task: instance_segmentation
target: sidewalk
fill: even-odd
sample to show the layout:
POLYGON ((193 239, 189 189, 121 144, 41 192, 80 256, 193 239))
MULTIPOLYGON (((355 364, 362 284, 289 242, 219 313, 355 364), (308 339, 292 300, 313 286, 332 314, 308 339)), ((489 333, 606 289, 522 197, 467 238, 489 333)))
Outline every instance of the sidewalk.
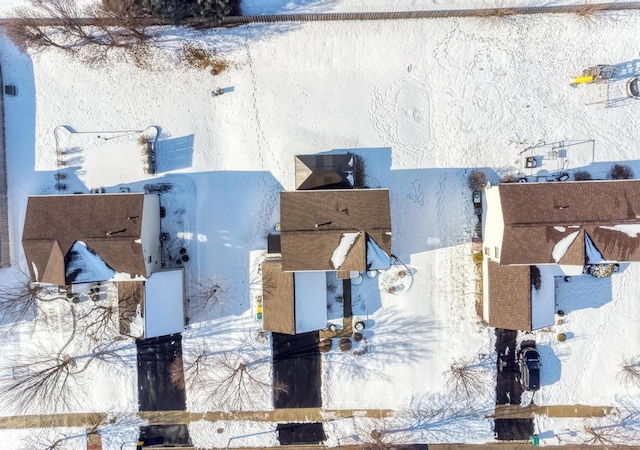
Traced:
POLYGON ((579 418, 588 417, 603 417, 611 413, 614 408, 609 406, 570 405, 558 405, 542 406, 532 405, 523 408, 519 405, 496 405, 494 414, 487 416, 495 419, 532 418, 536 415, 546 415, 550 417, 557 417, 562 418, 575 417, 579 418))
MULTIPOLYGON (((320 408, 292 408, 269 411, 241 412, 217 412, 193 413, 182 411, 150 411, 137 413, 141 418, 148 421, 150 425, 188 424, 195 421, 204 420, 212 422, 219 421, 249 421, 286 422, 322 422, 337 419, 357 417, 386 418, 394 415, 394 410, 380 409, 356 410, 352 409, 340 410, 324 410, 320 408)), ((602 417, 612 412, 613 408, 608 406, 568 405, 538 406, 533 405, 525 408, 515 405, 496 405, 494 414, 487 416, 496 419, 521 418, 531 418, 535 415, 547 415, 551 417, 602 417)), ((74 414, 61 414, 0 417, 0 428, 30 428, 91 426, 105 419, 105 413, 76 413, 74 414)))
MULTIPOLYGON (((323 410, 319 408, 294 408, 290 409, 279 409, 271 411, 241 412, 221 412, 191 413, 183 411, 155 411, 139 412, 138 415, 144 420, 148 420, 150 425, 162 425, 185 424, 201 420, 214 421, 256 421, 279 422, 320 422, 343 418, 362 417, 384 418, 393 415, 394 411, 390 410, 323 410)), ((106 413, 74 413, 70 414, 36 415, 5 417, 0 417, 0 428, 26 428, 91 426, 105 419, 106 413)))

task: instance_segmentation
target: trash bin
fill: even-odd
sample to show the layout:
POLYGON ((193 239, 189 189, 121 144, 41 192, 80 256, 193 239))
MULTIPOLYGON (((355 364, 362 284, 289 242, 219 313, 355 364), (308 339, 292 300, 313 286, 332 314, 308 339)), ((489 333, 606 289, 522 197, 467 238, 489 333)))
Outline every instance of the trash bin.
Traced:
POLYGON ((535 446, 539 446, 539 437, 538 437, 535 435, 531 435, 530 438, 531 443, 535 446))

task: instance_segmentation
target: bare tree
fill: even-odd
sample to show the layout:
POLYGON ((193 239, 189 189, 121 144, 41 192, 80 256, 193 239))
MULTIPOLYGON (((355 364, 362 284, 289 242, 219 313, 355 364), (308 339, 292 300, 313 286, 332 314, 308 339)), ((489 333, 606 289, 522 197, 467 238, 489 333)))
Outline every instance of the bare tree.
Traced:
POLYGON ((182 355, 177 355, 171 363, 169 368, 170 374, 170 381, 177 389, 181 390, 185 390, 185 378, 183 366, 183 359, 182 355))
POLYGON ((228 408, 232 410, 241 410, 255 407, 257 398, 267 396, 272 390, 276 393, 287 391, 281 384, 274 386, 269 382, 269 375, 270 365, 265 361, 255 360, 249 361, 236 354, 224 353, 215 356, 213 361, 216 369, 209 383, 211 398, 218 400, 223 408, 228 408))
POLYGON ((621 443, 620 440, 622 430, 617 427, 593 427, 585 424, 582 431, 584 435, 582 444, 591 445, 614 446, 621 443))
POLYGON ((275 381, 271 383, 270 378, 271 363, 267 357, 257 357, 251 352, 211 352, 203 346, 198 346, 192 351, 187 351, 184 355, 185 361, 184 370, 186 386, 191 389, 198 389, 206 391, 207 401, 216 404, 221 408, 235 411, 239 410, 252 409, 271 394, 277 395, 288 391, 287 386, 283 383, 275 381))
POLYGON ((93 303, 92 307, 87 311, 81 314, 77 314, 77 325, 79 332, 90 338, 95 342, 99 342, 117 335, 118 325, 118 308, 113 305, 93 303))
POLYGON ((203 343, 195 347, 187 349, 188 350, 183 349, 183 370, 186 388, 190 390, 196 387, 196 386, 204 384, 207 376, 208 358, 211 355, 203 343), (185 360, 189 362, 185 365, 185 360))
POLYGON ((487 180, 486 175, 483 171, 479 170, 472 170, 468 177, 468 185, 471 190, 482 190, 486 186, 487 180))
POLYGON ((640 360, 636 359, 624 360, 620 367, 621 367, 620 371, 618 375, 621 379, 624 384, 629 385, 640 385, 640 360))
POLYGON ((112 2, 97 3, 83 9, 77 6, 76 0, 32 0, 32 6, 15 9, 15 16, 6 23, 6 31, 9 38, 18 46, 39 51, 49 48, 57 48, 73 54, 78 54, 84 48, 90 47, 90 51, 82 54, 84 61, 93 64, 104 62, 113 50, 136 51, 142 48, 147 48, 154 35, 146 28, 140 26, 136 16, 140 11, 119 6, 112 2), (90 19, 91 26, 79 18, 90 19))
POLYGON ((445 373, 446 379, 446 386, 454 396, 470 401, 476 396, 484 394, 492 384, 491 372, 488 368, 485 360, 481 359, 479 361, 466 359, 458 359, 453 361, 449 368, 445 373))
POLYGON ((218 313, 223 313, 227 311, 230 306, 231 295, 223 280, 215 275, 200 277, 194 277, 189 280, 187 290, 192 317, 198 317, 207 312, 218 313))
POLYGON ((64 450, 70 448, 70 441, 80 436, 69 437, 58 433, 52 434, 45 431, 37 431, 39 432, 29 434, 23 442, 22 450, 64 450))
POLYGON ((79 382, 80 375, 85 372, 93 361, 98 360, 108 363, 126 363, 113 343, 96 348, 86 353, 77 353, 73 355, 66 351, 71 340, 68 340, 59 352, 46 352, 38 347, 28 352, 24 352, 9 362, 12 375, 0 385, 0 394, 6 403, 16 405, 19 409, 27 411, 34 407, 41 411, 63 411, 77 405, 79 391, 82 387, 79 382))
POLYGON ((40 308, 40 302, 51 302, 57 300, 63 299, 63 297, 49 291, 42 285, 33 283, 29 275, 20 270, 13 282, 9 285, 0 286, 0 319, 2 323, 13 322, 8 331, 13 331, 18 324, 24 320, 34 317, 37 312, 40 308))

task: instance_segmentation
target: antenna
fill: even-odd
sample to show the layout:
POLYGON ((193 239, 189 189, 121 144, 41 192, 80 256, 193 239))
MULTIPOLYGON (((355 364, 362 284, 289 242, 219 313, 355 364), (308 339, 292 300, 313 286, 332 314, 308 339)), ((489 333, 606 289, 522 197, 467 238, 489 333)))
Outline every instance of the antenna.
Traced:
POLYGON ((111 236, 115 234, 120 233, 126 232, 127 228, 115 231, 110 231, 106 233, 107 236, 111 236))

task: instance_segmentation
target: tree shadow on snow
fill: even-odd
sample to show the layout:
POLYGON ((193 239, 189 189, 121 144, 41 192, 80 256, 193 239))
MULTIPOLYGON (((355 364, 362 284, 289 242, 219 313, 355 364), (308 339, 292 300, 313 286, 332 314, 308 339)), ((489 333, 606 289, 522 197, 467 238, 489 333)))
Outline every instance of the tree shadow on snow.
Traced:
POLYGON ((391 307, 386 309, 384 314, 378 316, 378 320, 374 323, 369 321, 369 326, 362 332, 367 350, 362 352, 362 345, 349 352, 342 352, 336 349, 326 355, 325 364, 338 365, 341 374, 347 378, 351 377, 364 379, 372 377, 381 378, 387 377, 384 367, 390 364, 400 363, 406 365, 422 362, 432 356, 429 351, 440 327, 436 322, 424 316, 416 315, 409 317, 401 311, 391 307))

